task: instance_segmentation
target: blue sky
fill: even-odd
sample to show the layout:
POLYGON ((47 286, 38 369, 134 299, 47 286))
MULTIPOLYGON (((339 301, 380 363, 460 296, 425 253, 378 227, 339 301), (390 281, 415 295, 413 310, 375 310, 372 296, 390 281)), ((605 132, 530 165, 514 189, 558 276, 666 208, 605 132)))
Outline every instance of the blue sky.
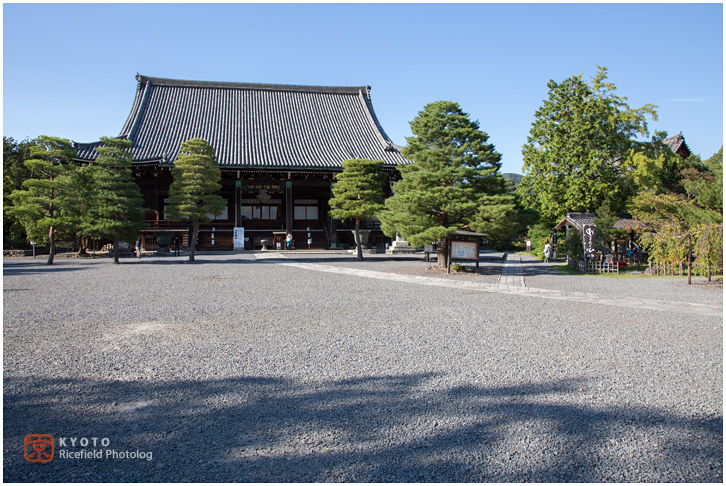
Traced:
POLYGON ((634 109, 648 103, 658 105, 659 121, 649 123, 650 130, 665 130, 672 136, 682 131, 691 150, 707 159, 723 144, 723 7, 720 3, 702 4, 150 4, 7 4, 3 5, 3 135, 19 139, 49 134, 85 143, 119 133, 130 111, 136 86, 135 74, 178 79, 341 86, 371 85, 373 106, 382 125, 394 142, 405 146, 412 120, 425 104, 438 100, 454 100, 482 126, 502 156, 503 172, 522 172, 521 152, 537 110, 547 96, 547 83, 583 73, 588 82, 600 65, 608 68, 609 79, 634 109))

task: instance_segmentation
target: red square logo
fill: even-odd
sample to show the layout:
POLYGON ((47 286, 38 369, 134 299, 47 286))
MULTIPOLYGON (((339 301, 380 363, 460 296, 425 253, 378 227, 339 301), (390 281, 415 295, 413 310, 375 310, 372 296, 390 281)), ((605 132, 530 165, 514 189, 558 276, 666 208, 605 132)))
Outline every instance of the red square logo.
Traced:
POLYGON ((50 462, 54 457, 54 439, 52 435, 46 434, 30 434, 25 437, 24 444, 24 452, 26 460, 30 462, 50 462))

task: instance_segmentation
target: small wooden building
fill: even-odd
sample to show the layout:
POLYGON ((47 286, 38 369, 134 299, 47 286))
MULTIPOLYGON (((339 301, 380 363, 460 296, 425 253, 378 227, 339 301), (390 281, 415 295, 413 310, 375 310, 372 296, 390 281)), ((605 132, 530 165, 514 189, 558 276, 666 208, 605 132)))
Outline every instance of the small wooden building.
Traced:
MULTIPOLYGON (((275 248, 274 241, 291 231, 298 248, 306 247, 310 237, 312 248, 334 248, 353 244, 352 226, 331 220, 328 205, 335 174, 342 172, 342 161, 353 158, 382 160, 391 183, 399 177, 397 166, 412 162, 404 158, 383 130, 373 110, 369 87, 330 87, 175 80, 137 75, 138 84, 130 113, 118 136, 132 140, 133 170, 144 199, 148 229, 144 233, 147 248, 154 250, 157 236, 164 232, 181 238, 184 247, 188 244, 188 225, 181 221, 169 220, 165 214, 172 169, 182 142, 194 138, 203 138, 213 146, 222 175, 222 195, 228 203, 224 211, 214 222, 200 227, 199 250, 232 250, 234 228, 244 228, 245 249, 261 249, 261 240, 267 240, 269 248, 275 248)), ((92 162, 97 156, 96 143, 75 143, 78 162, 92 162)), ((388 241, 380 231, 377 221, 369 221, 363 227, 371 231, 371 244, 382 246, 388 241)))
MULTIPOLYGON (((614 215, 618 218, 613 225, 613 229, 619 229, 626 230, 629 234, 628 240, 620 240, 615 242, 615 247, 611 250, 618 255, 624 255, 636 238, 637 232, 646 228, 645 224, 638 220, 633 218, 630 214, 623 212, 619 212, 614 215)), ((571 228, 575 228, 582 234, 584 228, 591 226, 595 226, 595 220, 599 216, 595 213, 567 213, 566 217, 561 220, 554 228, 554 233, 565 231, 565 239, 569 238, 571 228)))

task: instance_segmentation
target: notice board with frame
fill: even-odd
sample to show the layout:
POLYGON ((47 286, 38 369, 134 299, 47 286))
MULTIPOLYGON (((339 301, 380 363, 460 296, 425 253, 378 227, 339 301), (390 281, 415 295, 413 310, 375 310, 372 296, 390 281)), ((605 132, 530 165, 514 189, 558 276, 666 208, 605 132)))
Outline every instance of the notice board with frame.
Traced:
POLYGON ((454 261, 472 261, 476 262, 476 271, 479 272, 479 261, 480 241, 479 237, 473 241, 461 240, 451 240, 449 258, 449 262, 454 261))

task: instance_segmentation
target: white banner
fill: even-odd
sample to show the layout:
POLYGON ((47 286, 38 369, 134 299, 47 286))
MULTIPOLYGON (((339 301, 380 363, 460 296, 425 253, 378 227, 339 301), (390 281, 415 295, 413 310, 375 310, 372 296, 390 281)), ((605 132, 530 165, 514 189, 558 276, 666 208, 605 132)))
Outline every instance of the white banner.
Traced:
POLYGON ((234 230, 233 245, 234 249, 244 249, 244 227, 235 227, 234 230))

